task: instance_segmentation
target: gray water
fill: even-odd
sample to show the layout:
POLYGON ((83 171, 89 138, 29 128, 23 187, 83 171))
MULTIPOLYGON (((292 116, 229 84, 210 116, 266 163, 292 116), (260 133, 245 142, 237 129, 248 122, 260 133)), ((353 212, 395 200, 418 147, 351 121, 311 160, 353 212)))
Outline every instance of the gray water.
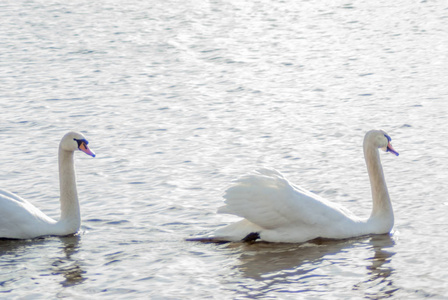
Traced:
POLYGON ((447 196, 448 154, 448 6, 445 1, 245 1, 154 0, 150 1, 95 1, 19 0, 0 3, 0 186, 24 197, 54 219, 59 217, 57 162, 57 146, 64 132, 74 129, 84 132, 97 157, 76 153, 77 180, 83 221, 80 235, 18 241, 0 241, 0 299, 246 299, 422 299, 448 299, 448 201, 447 196), (238 218, 215 213, 223 203, 222 192, 238 177, 260 167, 276 168, 291 181, 345 206, 360 216, 368 216, 371 208, 370 188, 362 153, 363 133, 376 127, 386 130, 400 156, 381 155, 396 220, 392 235, 368 236, 349 240, 299 244, 205 244, 186 242, 186 238, 207 234, 238 218))

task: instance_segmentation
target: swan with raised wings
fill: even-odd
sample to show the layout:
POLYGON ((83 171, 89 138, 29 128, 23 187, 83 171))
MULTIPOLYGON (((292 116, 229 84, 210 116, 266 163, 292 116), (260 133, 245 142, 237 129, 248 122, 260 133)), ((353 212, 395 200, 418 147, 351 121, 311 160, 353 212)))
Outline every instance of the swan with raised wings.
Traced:
POLYGON ((214 242, 233 241, 256 241, 296 243, 303 242, 317 238, 342 239, 371 234, 383 234, 391 232, 394 222, 394 215, 380 160, 379 149, 398 155, 391 145, 391 139, 388 134, 381 130, 371 130, 365 134, 363 146, 365 159, 370 180, 373 203, 373 207, 370 217, 365 219, 356 216, 343 207, 302 188, 292 184, 281 174, 275 170, 263 169, 242 177, 236 181, 234 185, 227 189, 224 195, 225 205, 218 210, 218 212, 232 214, 244 219, 217 230, 212 237, 188 239, 192 241, 214 242))
POLYGON ((61 213, 59 221, 56 221, 46 215, 29 202, 14 194, 5 190, 0 189, 0 238, 25 239, 51 235, 62 236, 76 233, 79 229, 81 221, 80 212, 76 184, 75 170, 73 161, 74 151, 79 150, 95 158, 94 152, 87 147, 88 142, 81 133, 73 132, 69 132, 63 136, 60 143, 58 156, 59 164, 60 197, 61 213))

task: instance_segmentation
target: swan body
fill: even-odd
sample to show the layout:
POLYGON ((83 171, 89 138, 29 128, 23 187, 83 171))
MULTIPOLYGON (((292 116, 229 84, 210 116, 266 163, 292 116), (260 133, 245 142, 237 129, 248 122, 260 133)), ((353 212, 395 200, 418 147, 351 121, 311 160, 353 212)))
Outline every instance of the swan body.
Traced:
POLYGON ((79 205, 76 186, 75 172, 73 160, 74 150, 80 150, 89 155, 95 157, 95 154, 87 147, 88 142, 81 133, 73 132, 66 133, 60 142, 58 155, 59 165, 60 199, 61 207, 61 216, 59 221, 56 221, 46 215, 29 202, 18 196, 0 188, 0 238, 26 239, 49 235, 56 235, 61 236, 76 233, 79 229, 81 221, 79 205))
POLYGON ((380 161, 378 148, 399 155, 390 144, 391 138, 382 130, 371 130, 364 136, 364 153, 371 185, 373 201, 373 209, 370 217, 366 219, 359 218, 343 207, 291 183, 281 174, 275 170, 263 169, 242 177, 236 181, 234 185, 227 189, 224 195, 225 205, 219 208, 218 212, 232 214, 244 219, 217 230, 212 238, 203 239, 203 241, 256 241, 299 243, 318 238, 342 239, 369 234, 384 234, 390 232, 393 226, 394 220, 393 212, 380 161))

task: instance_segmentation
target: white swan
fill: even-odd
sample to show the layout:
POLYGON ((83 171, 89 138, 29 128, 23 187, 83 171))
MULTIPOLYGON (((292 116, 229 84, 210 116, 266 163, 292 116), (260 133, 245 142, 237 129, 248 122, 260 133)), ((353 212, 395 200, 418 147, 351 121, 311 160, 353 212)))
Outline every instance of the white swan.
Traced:
POLYGON ((59 146, 59 172, 60 192, 61 214, 60 220, 56 221, 46 215, 29 202, 14 194, 4 190, 0 189, 0 238, 26 239, 49 235, 56 235, 61 236, 76 233, 80 226, 81 220, 76 185, 75 171, 73 159, 74 151, 78 149, 95 158, 94 152, 87 146, 88 142, 81 133, 73 132, 69 132, 63 136, 59 146))
POLYGON ((318 238, 342 239, 370 234, 384 234, 390 232, 393 226, 394 220, 393 212, 379 156, 379 148, 399 156, 397 152, 393 149, 390 143, 391 139, 383 130, 371 130, 365 135, 363 147, 370 181, 373 200, 373 208, 369 219, 362 219, 357 217, 340 205, 328 201, 313 193, 291 184, 281 174, 274 170, 264 169, 242 177, 224 193, 225 205, 218 210, 219 213, 227 213, 239 216, 245 219, 217 230, 211 238, 197 238, 188 240, 213 242, 228 241, 256 241, 299 243, 318 238))

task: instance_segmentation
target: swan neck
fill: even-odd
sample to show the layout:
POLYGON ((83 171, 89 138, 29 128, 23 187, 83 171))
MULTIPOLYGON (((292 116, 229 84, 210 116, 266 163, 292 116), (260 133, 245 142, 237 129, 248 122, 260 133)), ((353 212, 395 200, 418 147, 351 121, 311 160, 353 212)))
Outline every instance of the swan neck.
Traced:
POLYGON ((74 162, 74 152, 64 150, 59 146, 59 172, 60 194, 61 214, 60 223, 64 223, 68 228, 69 233, 74 233, 79 229, 80 223, 80 209, 78 200, 74 162))
POLYGON ((393 223, 393 212, 387 187, 380 159, 378 148, 373 145, 369 143, 365 143, 364 148, 364 153, 370 181, 373 202, 373 206, 372 213, 370 219, 387 219, 393 223))

